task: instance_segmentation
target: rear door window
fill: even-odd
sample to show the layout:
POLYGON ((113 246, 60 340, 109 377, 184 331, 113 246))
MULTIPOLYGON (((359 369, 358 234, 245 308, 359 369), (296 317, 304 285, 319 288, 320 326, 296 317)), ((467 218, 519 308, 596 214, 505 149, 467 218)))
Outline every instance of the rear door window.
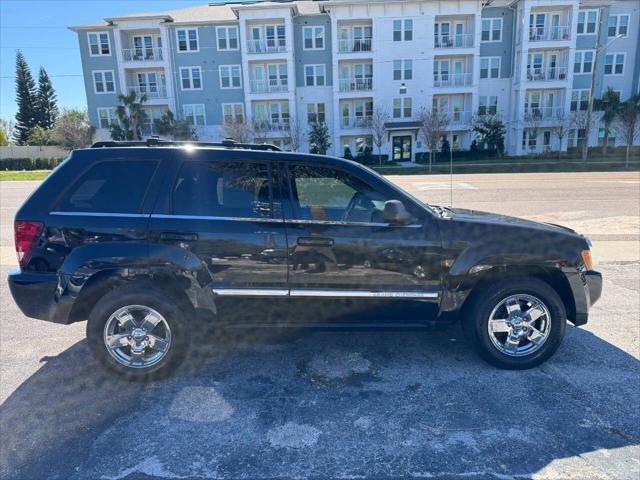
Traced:
POLYGON ((268 165, 263 163, 225 162, 194 162, 185 162, 181 169, 173 189, 172 200, 172 212, 177 215, 227 217, 225 218, 272 218, 272 204, 268 165))
POLYGON ((120 161, 105 161, 98 163, 85 172, 65 195, 60 202, 57 210, 68 212, 121 213, 139 213, 149 185, 158 164, 157 161, 122 160, 120 161))

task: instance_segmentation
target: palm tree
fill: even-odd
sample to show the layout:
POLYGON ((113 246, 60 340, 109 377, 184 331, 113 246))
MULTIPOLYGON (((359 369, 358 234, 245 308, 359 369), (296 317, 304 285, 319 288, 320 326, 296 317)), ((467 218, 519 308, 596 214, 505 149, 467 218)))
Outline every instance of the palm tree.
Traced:
POLYGON ((604 157, 607 155, 607 150, 609 138, 609 131, 621 108, 621 105, 619 93, 615 91, 610 87, 603 94, 601 99, 597 100, 596 105, 598 109, 603 111, 602 120, 604 123, 604 143, 602 152, 604 157))
POLYGON ((111 135, 114 140, 141 140, 141 135, 138 126, 148 118, 143 106, 148 97, 144 94, 137 98, 137 93, 133 90, 127 95, 118 95, 118 99, 121 104, 116 109, 116 113, 121 125, 111 125, 111 135))

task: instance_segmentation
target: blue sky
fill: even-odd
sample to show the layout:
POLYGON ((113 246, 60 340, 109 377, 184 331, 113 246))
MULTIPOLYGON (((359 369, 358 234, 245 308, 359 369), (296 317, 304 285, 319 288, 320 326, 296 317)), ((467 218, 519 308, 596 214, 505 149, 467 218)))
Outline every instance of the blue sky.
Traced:
POLYGON ((141 11, 159 11, 209 3, 210 0, 65 0, 0 0, 0 117, 7 119, 15 116, 17 107, 15 101, 15 53, 17 48, 21 48, 36 80, 41 64, 46 69, 51 78, 58 97, 58 107, 78 108, 86 109, 86 99, 81 75, 82 70, 76 34, 65 27, 94 22, 104 18, 141 11))

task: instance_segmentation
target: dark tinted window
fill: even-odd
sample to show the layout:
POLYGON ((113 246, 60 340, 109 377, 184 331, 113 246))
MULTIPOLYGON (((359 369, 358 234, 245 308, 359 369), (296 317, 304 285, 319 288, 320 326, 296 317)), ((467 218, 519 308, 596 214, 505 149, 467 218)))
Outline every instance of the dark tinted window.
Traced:
POLYGON ((157 161, 142 161, 126 160, 124 161, 107 161, 96 164, 85 173, 65 195, 60 204, 58 210, 66 211, 116 213, 139 213, 149 184, 157 166, 157 161))
POLYGON ((232 162, 186 162, 182 167, 173 191, 172 204, 174 214, 185 215, 254 218, 271 217, 271 199, 267 164, 236 163, 232 162))

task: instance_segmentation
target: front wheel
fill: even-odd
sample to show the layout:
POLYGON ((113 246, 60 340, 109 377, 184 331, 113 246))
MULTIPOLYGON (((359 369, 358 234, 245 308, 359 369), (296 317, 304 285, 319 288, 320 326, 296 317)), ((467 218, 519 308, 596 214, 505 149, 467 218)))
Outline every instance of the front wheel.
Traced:
POLYGON ((115 289, 98 301, 91 313, 87 325, 87 337, 89 346, 94 356, 102 366, 131 380, 147 380, 162 377, 178 366, 185 354, 189 344, 188 329, 185 324, 185 319, 176 305, 165 297, 149 288, 140 285, 115 289))
POLYGON ((481 356, 489 362, 501 368, 514 369, 525 369, 534 367, 542 363, 554 354, 561 342, 565 332, 566 322, 566 314, 563 302, 555 291, 546 283, 534 278, 512 279, 503 280, 484 289, 482 294, 476 296, 468 312, 471 316, 471 334, 481 356))

